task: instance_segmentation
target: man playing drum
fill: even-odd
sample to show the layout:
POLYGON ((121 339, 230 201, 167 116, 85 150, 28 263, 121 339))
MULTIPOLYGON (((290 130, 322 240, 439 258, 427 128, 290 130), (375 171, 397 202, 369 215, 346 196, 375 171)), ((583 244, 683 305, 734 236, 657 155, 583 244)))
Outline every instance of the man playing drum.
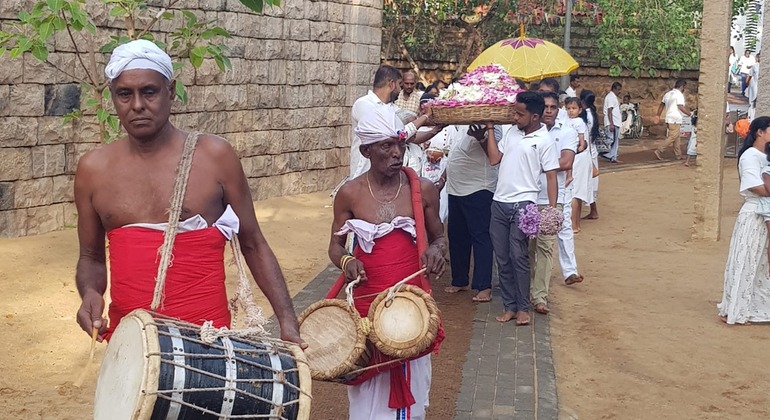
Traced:
MULTIPOLYGON (((417 177, 411 169, 402 167, 407 138, 412 134, 412 129, 406 130, 394 111, 386 106, 369 111, 359 122, 355 130, 361 141, 360 152, 371 161, 371 169, 348 182, 339 190, 334 202, 334 217, 329 253, 332 262, 343 269, 345 280, 349 282, 360 278, 361 284, 354 289, 355 307, 365 317, 376 295, 423 268, 438 278, 444 272, 446 245, 442 225, 439 219, 439 196, 436 187, 428 180, 417 177), (345 234, 354 232, 357 243, 353 256, 349 255, 345 247, 345 234)), ((428 351, 406 362, 396 362, 383 369, 366 371, 348 390, 351 420, 410 419, 424 419, 427 406, 431 379, 430 351, 437 347, 444 334, 440 331, 436 340, 428 351)), ((417 277, 408 283, 430 290, 427 278, 417 277)), ((415 120, 415 125, 424 124, 432 114, 427 108, 426 115, 415 120)), ((375 355, 370 364, 383 362, 374 348, 375 355)))
MULTIPOLYGON (((124 315, 138 308, 148 309, 153 299, 159 260, 159 253, 168 219, 170 197, 180 189, 175 187, 178 168, 188 134, 176 128, 169 120, 175 89, 171 59, 151 41, 136 40, 116 48, 105 69, 115 109, 127 136, 89 152, 80 159, 75 180, 75 197, 78 213, 78 233, 80 248, 76 279, 82 302, 77 314, 77 322, 87 333, 97 328, 99 341, 109 336, 124 315), (109 310, 110 326, 102 316, 107 280, 105 261, 105 232, 110 242, 111 303, 109 310)), ((230 326, 231 319, 225 287, 224 248, 227 239, 237 234, 246 263, 273 307, 279 321, 282 339, 301 344, 295 312, 280 268, 258 225, 248 184, 237 154, 224 139, 206 134, 199 136, 193 154, 186 193, 181 199, 181 213, 173 250, 173 262, 167 270, 163 299, 157 312, 197 324, 211 319, 215 327, 230 326)))

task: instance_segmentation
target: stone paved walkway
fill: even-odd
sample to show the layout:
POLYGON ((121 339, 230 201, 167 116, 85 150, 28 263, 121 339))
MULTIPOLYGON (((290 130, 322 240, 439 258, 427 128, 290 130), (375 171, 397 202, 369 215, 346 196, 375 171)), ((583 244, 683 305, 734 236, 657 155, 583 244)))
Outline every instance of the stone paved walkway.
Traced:
MULTIPOLYGON (((558 418, 558 411, 555 375, 550 344, 548 320, 546 316, 534 314, 531 326, 517 327, 514 323, 500 324, 495 319, 501 309, 499 289, 495 286, 492 303, 478 304, 472 327, 474 331, 463 368, 462 384, 456 402, 455 420, 477 419, 520 420, 536 419, 543 420, 554 420, 558 418)), ((295 310, 299 313, 311 304, 323 298, 329 286, 339 276, 339 269, 330 265, 294 297, 295 310)))

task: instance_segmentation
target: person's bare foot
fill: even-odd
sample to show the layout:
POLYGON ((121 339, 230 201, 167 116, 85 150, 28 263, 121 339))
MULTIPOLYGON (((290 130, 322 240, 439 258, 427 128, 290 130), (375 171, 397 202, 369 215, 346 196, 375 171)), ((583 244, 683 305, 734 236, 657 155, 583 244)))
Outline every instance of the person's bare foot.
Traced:
POLYGON ((573 234, 579 234, 581 230, 580 228, 573 228, 573 234))
POLYGON ((491 300, 491 289, 486 289, 478 292, 472 299, 472 301, 477 303, 490 302, 491 300))
POLYGON ((565 284, 567 285, 571 285, 573 284, 582 282, 585 278, 581 275, 577 274, 573 274, 571 275, 565 279, 565 284))
POLYGON ((511 311, 504 311, 502 315, 501 315, 495 318, 499 322, 504 323, 508 322, 516 317, 516 313, 515 313, 511 311))
POLYGON ((537 312, 541 314, 547 314, 551 311, 550 310, 545 303, 540 303, 534 306, 536 307, 533 309, 537 312))
POLYGON ((690 166, 688 161, 686 161, 682 164, 686 167, 689 167, 690 166))
POLYGON ((586 220, 596 220, 599 218, 598 214, 595 214, 591 213, 581 219, 586 220))
POLYGON ((657 160, 663 160, 661 154, 658 150, 655 150, 654 153, 655 157, 656 155, 657 160))
POLYGON ((449 286, 444 289, 445 292, 451 294, 469 290, 469 286, 459 287, 453 286, 449 286))
POLYGON ((516 313, 516 323, 518 326, 522 326, 527 325, 530 323, 530 316, 528 312, 524 311, 520 311, 516 313))

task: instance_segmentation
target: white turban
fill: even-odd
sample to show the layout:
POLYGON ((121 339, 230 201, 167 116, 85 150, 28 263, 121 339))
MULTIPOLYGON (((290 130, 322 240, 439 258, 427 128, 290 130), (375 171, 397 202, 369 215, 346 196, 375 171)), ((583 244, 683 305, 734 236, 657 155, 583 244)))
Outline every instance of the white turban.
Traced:
POLYGON ((157 71, 161 74, 168 80, 173 79, 173 70, 171 58, 153 42, 141 38, 119 46, 113 52, 109 62, 105 68, 105 74, 110 81, 116 79, 123 72, 127 70, 140 69, 148 69, 157 71))
POLYGON ((396 114, 397 108, 390 106, 375 106, 360 119, 354 131, 361 141, 361 144, 366 145, 375 143, 393 138, 398 138, 400 134, 404 129, 404 125, 401 120, 396 114))

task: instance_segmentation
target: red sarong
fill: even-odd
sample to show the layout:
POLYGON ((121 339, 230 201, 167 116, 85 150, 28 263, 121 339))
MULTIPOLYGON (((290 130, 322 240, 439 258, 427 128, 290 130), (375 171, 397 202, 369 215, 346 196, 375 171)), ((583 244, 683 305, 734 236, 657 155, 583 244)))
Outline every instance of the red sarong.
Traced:
MULTIPOLYGON (((231 320, 225 286, 224 251, 226 239, 216 227, 210 227, 205 229, 178 233, 175 238, 171 263, 166 277, 164 298, 161 307, 155 312, 196 324, 211 320, 216 328, 230 325, 231 320)), ((106 335, 108 339, 124 315, 136 309, 149 309, 152 301, 159 262, 159 249, 163 242, 163 232, 140 227, 117 228, 108 233, 110 266, 110 289, 111 303, 109 309, 110 324, 106 335)))
MULTIPOLYGON (((427 248, 427 241, 422 203, 420 182, 415 172, 409 168, 401 168, 409 178, 417 237, 415 242, 409 233, 398 229, 376 240, 371 253, 367 254, 357 246, 354 250, 354 256, 362 262, 368 279, 353 290, 354 303, 357 310, 362 317, 368 316, 369 308, 376 296, 365 296, 382 292, 422 268, 421 256, 427 248)), ((383 354, 374 347, 370 346, 371 356, 369 366, 392 362, 379 367, 364 371, 361 375, 346 384, 351 385, 358 385, 383 372, 390 372, 391 382, 389 400, 389 407, 396 409, 410 406, 415 403, 402 369, 403 360, 398 360, 383 354)), ((441 343, 445 337, 443 325, 440 324, 436 339, 427 350, 409 360, 420 358, 432 352, 438 352, 441 343)), ((426 275, 419 275, 406 284, 416 285, 431 294, 430 284, 426 275)), ((330 299, 335 298, 345 283, 345 277, 343 272, 326 297, 330 299)))

